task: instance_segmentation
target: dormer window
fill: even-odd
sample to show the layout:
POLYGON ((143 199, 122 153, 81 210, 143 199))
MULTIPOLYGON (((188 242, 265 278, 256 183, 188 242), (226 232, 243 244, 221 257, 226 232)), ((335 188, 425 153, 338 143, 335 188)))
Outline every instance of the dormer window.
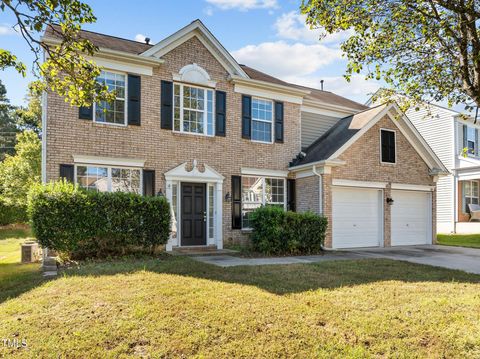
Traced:
POLYGON ((395 131, 391 130, 381 129, 381 162, 383 163, 396 164, 396 152, 395 135, 395 131))

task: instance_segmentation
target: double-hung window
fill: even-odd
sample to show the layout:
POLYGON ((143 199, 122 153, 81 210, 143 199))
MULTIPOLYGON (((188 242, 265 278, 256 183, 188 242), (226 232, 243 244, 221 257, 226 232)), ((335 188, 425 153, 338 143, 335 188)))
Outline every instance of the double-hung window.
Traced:
POLYGON ((124 74, 106 71, 102 71, 100 75, 97 79, 99 83, 108 87, 108 90, 114 92, 116 96, 114 102, 101 101, 96 103, 94 112, 95 114, 95 122, 120 125, 126 125, 126 75, 124 74))
POLYGON ((272 141, 273 131, 273 102, 269 100, 262 99, 256 98, 252 98, 252 116, 251 139, 254 141, 269 143, 273 142, 272 141))
POLYGON ((286 209, 286 193, 285 195, 286 186, 284 178, 272 178, 252 176, 242 176, 242 229, 249 229, 251 226, 249 218, 250 213, 263 205, 272 205, 281 207, 286 209))
POLYGON ((213 111, 213 90, 185 85, 178 83, 174 83, 174 131, 212 136, 215 134, 213 111))
POLYGON ((467 127, 466 135, 467 135, 466 141, 467 149, 468 154, 470 154, 474 155, 475 153, 477 143, 476 142, 476 129, 472 127, 467 127))
POLYGON ((80 165, 76 165, 76 182, 82 187, 91 190, 103 192, 113 192, 115 191, 130 192, 141 194, 141 169, 135 168, 130 168, 102 166, 80 165))
POLYGON ((466 213, 470 213, 468 206, 470 204, 479 204, 479 185, 478 181, 472 180, 474 181, 463 181, 464 212, 466 213))

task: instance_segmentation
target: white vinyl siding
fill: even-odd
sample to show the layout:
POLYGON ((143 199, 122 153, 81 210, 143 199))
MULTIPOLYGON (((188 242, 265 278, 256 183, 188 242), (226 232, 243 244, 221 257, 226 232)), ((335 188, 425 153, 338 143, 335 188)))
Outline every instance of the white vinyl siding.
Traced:
MULTIPOLYGON (((431 113, 429 116, 426 108, 421 108, 418 112, 413 109, 407 111, 406 114, 411 121, 431 148, 447 168, 449 170, 455 168, 455 159, 462 149, 455 147, 455 133, 458 137, 463 135, 462 128, 455 128, 454 112, 435 106, 430 106, 431 113)), ((453 175, 452 176, 440 177, 437 184, 437 223, 441 225, 443 223, 453 223, 454 217, 454 192, 455 188, 453 175)))
POLYGON ((301 144, 302 148, 306 148, 322 135, 336 123, 340 118, 318 114, 302 111, 301 114, 301 144))

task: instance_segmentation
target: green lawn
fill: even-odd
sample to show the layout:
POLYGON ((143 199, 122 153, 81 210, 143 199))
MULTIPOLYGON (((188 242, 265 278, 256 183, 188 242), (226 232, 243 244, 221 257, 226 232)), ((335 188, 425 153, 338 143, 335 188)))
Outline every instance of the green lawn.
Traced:
POLYGON ((467 235, 451 234, 453 235, 447 234, 437 234, 437 243, 439 244, 453 246, 458 246, 476 248, 480 248, 480 234, 467 235))
MULTIPOLYGON (((422 357, 480 357, 480 276, 457 271, 386 260, 369 260, 326 262, 319 264, 221 268, 197 262, 189 258, 164 255, 160 258, 129 259, 106 262, 91 262, 66 270, 55 279, 42 282, 30 277, 30 287, 0 301, 0 338, 26 338, 28 347, 16 350, 0 347, 0 357, 50 358, 185 357, 209 358, 258 357, 340 358, 391 357, 401 358, 422 357)), ((4 278, 0 277, 0 294, 6 284, 4 278)))

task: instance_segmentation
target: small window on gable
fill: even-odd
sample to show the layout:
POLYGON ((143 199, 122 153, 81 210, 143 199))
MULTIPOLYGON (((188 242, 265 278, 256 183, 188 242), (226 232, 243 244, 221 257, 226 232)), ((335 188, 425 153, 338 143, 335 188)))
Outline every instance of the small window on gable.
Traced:
POLYGON ((395 137, 395 132, 390 130, 386 130, 382 129, 381 132, 381 163, 396 163, 396 158, 395 137))

